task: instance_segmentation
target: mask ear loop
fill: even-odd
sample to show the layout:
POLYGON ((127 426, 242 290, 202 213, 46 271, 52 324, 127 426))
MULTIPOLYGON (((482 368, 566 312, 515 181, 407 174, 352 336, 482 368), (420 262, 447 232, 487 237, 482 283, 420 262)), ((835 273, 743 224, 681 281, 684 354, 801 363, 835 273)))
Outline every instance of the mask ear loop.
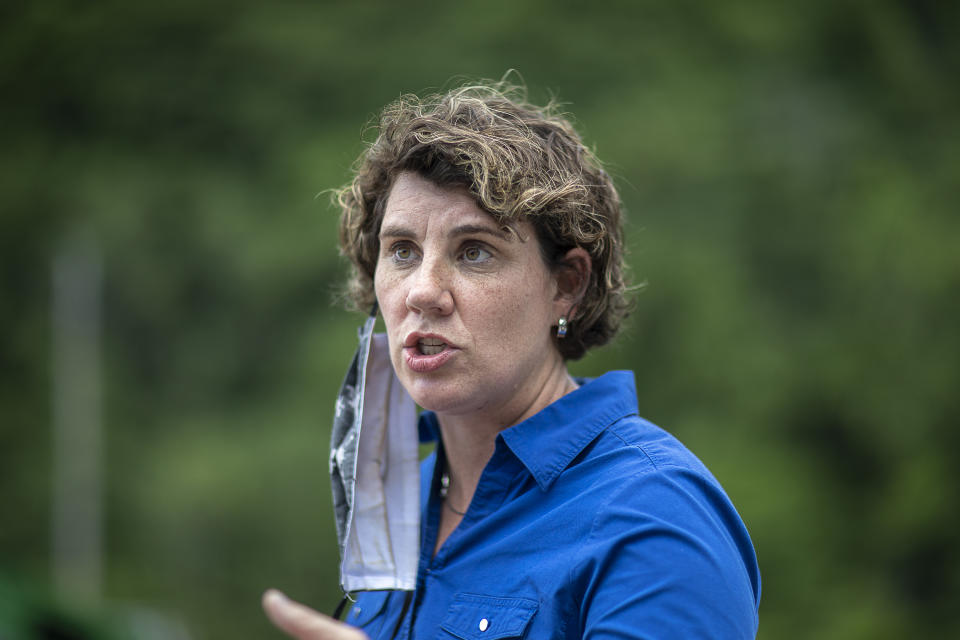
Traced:
POLYGON ((347 603, 349 601, 354 602, 349 593, 345 593, 336 608, 332 615, 333 618, 340 621, 347 603))

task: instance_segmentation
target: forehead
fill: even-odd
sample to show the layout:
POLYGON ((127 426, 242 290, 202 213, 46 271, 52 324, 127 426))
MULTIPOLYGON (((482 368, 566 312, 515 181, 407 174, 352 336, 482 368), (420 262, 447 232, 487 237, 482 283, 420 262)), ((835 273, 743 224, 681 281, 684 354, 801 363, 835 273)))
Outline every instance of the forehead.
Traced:
POLYGON ((415 173, 405 172, 397 177, 390 191, 385 207, 382 229, 397 223, 414 226, 439 224, 443 225, 467 223, 473 225, 487 226, 498 230, 502 225, 488 213, 479 207, 471 194, 464 187, 449 187, 439 186, 415 173))

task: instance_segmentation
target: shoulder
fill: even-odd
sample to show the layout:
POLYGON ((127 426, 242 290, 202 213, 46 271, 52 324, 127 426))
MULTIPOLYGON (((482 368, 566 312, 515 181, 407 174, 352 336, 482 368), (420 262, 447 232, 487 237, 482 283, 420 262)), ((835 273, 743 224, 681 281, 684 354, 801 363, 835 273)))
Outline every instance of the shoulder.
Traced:
POLYGON ((718 481, 698 457, 669 432, 634 414, 618 419, 605 427, 572 463, 570 471, 583 465, 588 473, 592 470, 595 481, 605 486, 606 490, 621 494, 630 492, 630 487, 669 480, 691 482, 702 491, 723 491, 718 481))
POLYGON ((672 435, 638 416, 628 416, 607 427, 569 470, 592 469, 586 489, 590 496, 592 525, 584 544, 583 562, 576 569, 584 598, 583 618, 589 627, 614 632, 623 624, 632 624, 641 619, 652 628, 684 629, 693 637, 710 628, 728 630, 727 638, 751 637, 755 634, 760 587, 756 557, 747 530, 723 488, 701 461, 672 435), (630 610, 626 618, 616 612, 630 610))
POLYGON ((675 541, 682 539, 681 533, 703 545, 711 546, 717 554, 729 556, 731 563, 745 566, 752 573, 756 566, 752 543, 743 522, 730 499, 719 482, 698 457, 671 434, 650 422, 634 415, 624 418, 609 426, 585 453, 583 462, 597 466, 594 483, 596 506, 591 537, 608 540, 614 527, 632 535, 668 531, 675 541))

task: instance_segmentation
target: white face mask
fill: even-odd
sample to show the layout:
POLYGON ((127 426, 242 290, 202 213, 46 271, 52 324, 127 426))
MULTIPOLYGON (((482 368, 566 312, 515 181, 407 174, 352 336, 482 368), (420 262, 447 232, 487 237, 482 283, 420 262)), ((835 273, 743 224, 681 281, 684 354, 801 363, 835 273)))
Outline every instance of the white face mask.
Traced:
POLYGON ((416 405, 397 378, 390 361, 387 335, 372 333, 377 316, 375 308, 359 333, 359 345, 338 396, 331 439, 330 467, 337 531, 341 555, 340 584, 345 591, 396 589, 414 590, 419 556, 419 535, 420 497, 418 435, 416 405))

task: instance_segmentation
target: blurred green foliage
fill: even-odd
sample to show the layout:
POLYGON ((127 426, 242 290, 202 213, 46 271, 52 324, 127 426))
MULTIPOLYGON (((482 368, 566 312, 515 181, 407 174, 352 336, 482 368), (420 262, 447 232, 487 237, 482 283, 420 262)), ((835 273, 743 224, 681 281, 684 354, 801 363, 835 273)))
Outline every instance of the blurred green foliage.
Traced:
MULTIPOLYGON (((959 633, 960 554, 955 533, 960 525, 960 250, 960 82, 959 4, 932 0, 643 2, 346 3, 200 0, 153 3, 6 0, 0 8, 0 300, 0 571, 6 595, 50 579, 50 260, 66 235, 79 228, 94 232, 104 259, 106 556, 103 616, 126 607, 147 607, 184 621, 194 638, 275 637, 258 609, 259 592, 273 585, 324 610, 339 597, 325 459, 332 403, 361 321, 330 304, 344 270, 336 251, 336 214, 323 191, 343 183, 379 108, 400 93, 447 86, 458 77, 498 77, 518 68, 537 102, 557 94, 618 181, 629 213, 628 231, 635 282, 646 282, 629 325, 616 343, 573 365, 580 376, 617 368, 636 369, 642 413, 680 436, 721 479, 752 532, 764 574, 761 639, 947 637, 959 633)), ((10 605, 0 608, 0 630, 14 624, 10 605)))

